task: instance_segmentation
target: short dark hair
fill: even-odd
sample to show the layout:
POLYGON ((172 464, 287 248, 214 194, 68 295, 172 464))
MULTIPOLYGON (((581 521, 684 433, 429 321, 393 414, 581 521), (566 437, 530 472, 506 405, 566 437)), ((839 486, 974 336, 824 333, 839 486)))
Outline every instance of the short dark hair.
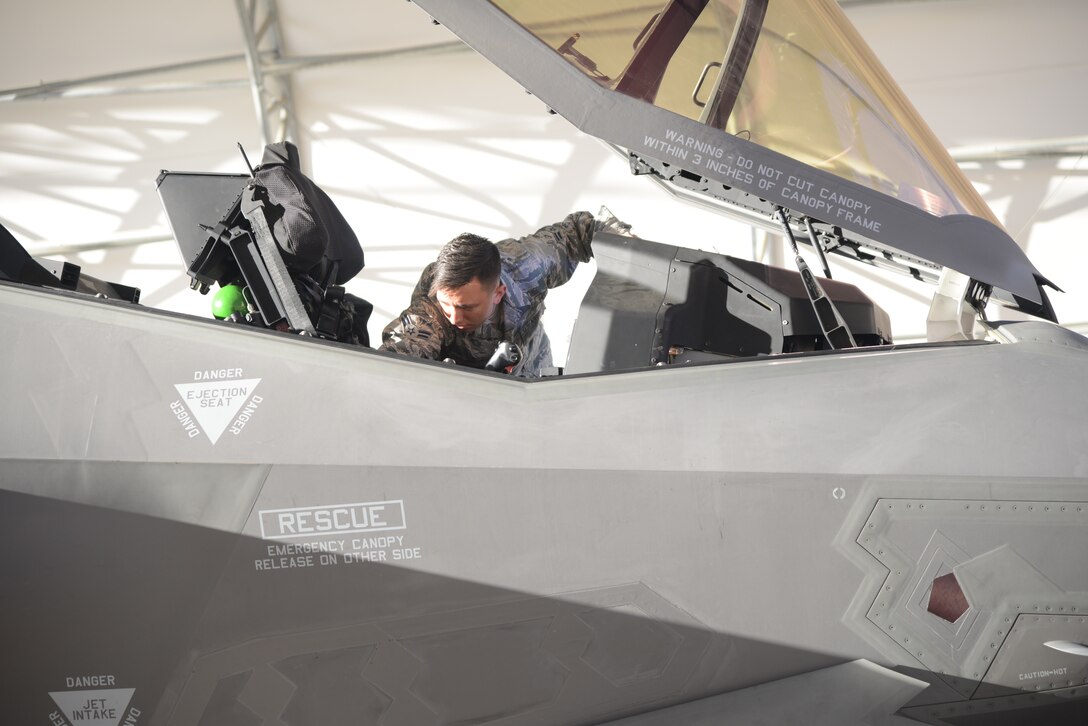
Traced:
POLYGON ((439 254, 433 270, 434 275, 430 290, 432 294, 439 290, 449 290, 459 288, 477 279, 486 287, 497 284, 501 270, 501 261, 498 249, 494 243, 482 236, 464 232, 444 245, 439 254))

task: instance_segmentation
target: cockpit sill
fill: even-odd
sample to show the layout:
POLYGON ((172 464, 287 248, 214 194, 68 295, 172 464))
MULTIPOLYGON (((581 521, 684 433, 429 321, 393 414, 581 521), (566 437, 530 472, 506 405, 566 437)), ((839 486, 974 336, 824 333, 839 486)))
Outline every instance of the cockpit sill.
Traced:
MULTIPOLYGON (((0 280, 0 304, 5 304, 3 298, 13 294, 53 298, 77 304, 83 309, 94 310, 93 317, 102 321, 102 313, 114 312, 126 317, 131 315, 198 324, 232 336, 257 336, 283 345, 314 347, 336 353, 379 357, 411 365, 444 370, 454 374, 482 377, 509 385, 534 385, 640 374, 660 375, 730 365, 769 365, 798 364, 806 360, 838 358, 844 362, 877 356, 881 357, 1025 343, 1088 350, 1088 338, 1053 323, 1038 321, 1014 321, 987 323, 988 332, 985 340, 896 343, 833 350, 829 349, 743 356, 719 356, 714 360, 696 360, 607 371, 566 373, 559 369, 541 378, 517 378, 498 372, 409 357, 385 351, 255 326, 244 325, 178 312, 147 307, 137 303, 60 289, 47 288, 0 280)), ((27 303, 28 308, 40 308, 39 303, 27 303)))

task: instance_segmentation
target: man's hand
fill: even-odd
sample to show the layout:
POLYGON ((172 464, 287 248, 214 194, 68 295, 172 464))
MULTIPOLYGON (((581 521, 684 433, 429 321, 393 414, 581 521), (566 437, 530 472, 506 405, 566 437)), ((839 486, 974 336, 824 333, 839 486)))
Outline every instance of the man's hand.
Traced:
POLYGON ((631 232, 631 225, 620 220, 605 206, 602 205, 594 221, 594 233, 603 231, 623 236, 632 237, 636 237, 631 232))

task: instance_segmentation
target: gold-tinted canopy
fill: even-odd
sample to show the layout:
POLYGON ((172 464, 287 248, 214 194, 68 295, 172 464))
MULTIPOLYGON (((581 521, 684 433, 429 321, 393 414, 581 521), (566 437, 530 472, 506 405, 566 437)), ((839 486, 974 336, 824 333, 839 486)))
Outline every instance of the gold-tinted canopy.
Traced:
POLYGON ((724 131, 937 215, 967 213, 996 222, 992 213, 833 0, 504 0, 492 0, 493 4, 600 85, 724 131))

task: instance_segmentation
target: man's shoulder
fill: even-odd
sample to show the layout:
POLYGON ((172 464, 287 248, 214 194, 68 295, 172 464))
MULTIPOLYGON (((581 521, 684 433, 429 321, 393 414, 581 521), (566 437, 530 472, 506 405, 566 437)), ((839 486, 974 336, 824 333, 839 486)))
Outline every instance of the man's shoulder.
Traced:
POLYGON ((522 240, 509 239, 496 243, 499 248, 502 267, 503 282, 509 287, 513 284, 521 286, 530 285, 538 278, 542 278, 547 272, 551 263, 550 256, 543 251, 531 245, 522 244, 522 240))
POLYGON ((437 261, 432 261, 425 266, 422 271, 417 286, 417 291, 422 291, 423 295, 429 295, 429 289, 434 279, 437 261))

